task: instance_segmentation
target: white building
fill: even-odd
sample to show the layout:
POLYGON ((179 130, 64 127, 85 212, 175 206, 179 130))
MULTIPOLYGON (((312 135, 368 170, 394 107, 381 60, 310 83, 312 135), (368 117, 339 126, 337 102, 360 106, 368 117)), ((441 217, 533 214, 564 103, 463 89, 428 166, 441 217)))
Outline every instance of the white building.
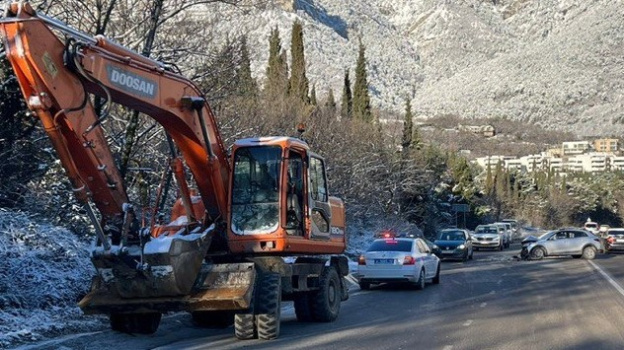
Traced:
POLYGON ((615 171, 624 171, 624 156, 612 156, 611 159, 610 166, 611 166, 610 170, 615 171))
POLYGON ((582 154, 589 150, 591 148, 590 143, 589 141, 574 141, 572 142, 563 142, 562 145, 562 150, 563 156, 566 156, 582 154))
POLYGON ((611 155, 606 153, 594 152, 578 155, 568 158, 565 168, 569 171, 586 172, 591 172, 591 173, 607 171, 611 168, 611 155))
POLYGON ((490 156, 475 158, 476 163, 485 169, 489 167, 492 171, 496 169, 496 167, 500 162, 502 166, 506 166, 505 165, 506 160, 511 160, 516 158, 512 156, 506 156, 499 155, 495 156, 490 156))

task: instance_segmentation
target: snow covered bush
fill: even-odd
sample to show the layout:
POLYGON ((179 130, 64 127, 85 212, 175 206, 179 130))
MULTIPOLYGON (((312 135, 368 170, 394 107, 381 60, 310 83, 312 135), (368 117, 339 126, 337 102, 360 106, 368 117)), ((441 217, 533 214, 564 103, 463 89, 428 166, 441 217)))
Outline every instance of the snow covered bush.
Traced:
POLYGON ((76 327, 85 320, 80 320, 82 313, 76 304, 89 288, 91 279, 95 272, 89 258, 88 242, 79 240, 75 234, 63 228, 42 224, 36 224, 25 213, 0 210, 0 348, 19 341, 30 341, 40 339, 42 334, 58 333, 64 327, 76 327), (72 319, 76 324, 72 326, 72 319))

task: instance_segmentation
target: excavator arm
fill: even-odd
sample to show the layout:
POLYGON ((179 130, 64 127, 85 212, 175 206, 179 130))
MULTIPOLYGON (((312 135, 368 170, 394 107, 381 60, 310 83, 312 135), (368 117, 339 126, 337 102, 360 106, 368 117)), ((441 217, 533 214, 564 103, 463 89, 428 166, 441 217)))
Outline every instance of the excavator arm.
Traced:
POLYGON ((103 97, 108 103, 115 102, 146 114, 159 123, 175 142, 195 181, 206 211, 205 224, 226 218, 229 165, 225 150, 212 112, 198 87, 182 76, 167 70, 162 63, 152 60, 120 46, 101 36, 90 37, 55 20, 35 13, 29 4, 12 3, 0 23, 0 34, 3 38, 7 56, 17 77, 28 106, 39 118, 48 134, 69 177, 77 198, 86 204, 92 201, 99 210, 105 225, 122 225, 124 215, 127 211, 128 196, 100 123, 107 115, 97 116, 89 94, 103 97), (61 41, 52 29, 67 36, 66 42, 61 41))

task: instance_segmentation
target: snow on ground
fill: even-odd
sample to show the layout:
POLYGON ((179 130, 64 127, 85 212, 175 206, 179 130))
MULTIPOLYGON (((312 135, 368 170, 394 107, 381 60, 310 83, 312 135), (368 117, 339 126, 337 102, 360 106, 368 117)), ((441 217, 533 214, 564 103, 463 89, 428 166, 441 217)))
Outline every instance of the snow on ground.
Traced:
POLYGON ((35 224, 26 214, 0 210, 0 260, 2 264, 0 270, 0 348, 5 348, 20 343, 36 341, 49 337, 70 332, 83 332, 107 327, 107 319, 100 317, 84 316, 75 303, 87 292, 94 271, 87 252, 88 243, 80 240, 75 234, 62 228, 46 225, 35 224))

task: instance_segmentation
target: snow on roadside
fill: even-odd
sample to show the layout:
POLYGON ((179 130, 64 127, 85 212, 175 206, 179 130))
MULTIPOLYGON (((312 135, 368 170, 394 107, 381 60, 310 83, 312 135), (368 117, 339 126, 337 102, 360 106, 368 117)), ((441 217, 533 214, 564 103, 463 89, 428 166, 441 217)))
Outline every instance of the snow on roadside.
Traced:
POLYGON ((36 341, 55 335, 103 328, 108 320, 101 317, 84 316, 76 304, 89 288, 94 269, 89 259, 88 243, 80 240, 75 234, 63 228, 42 224, 36 224, 24 213, 0 210, 0 319, 0 349, 21 343, 36 341))

